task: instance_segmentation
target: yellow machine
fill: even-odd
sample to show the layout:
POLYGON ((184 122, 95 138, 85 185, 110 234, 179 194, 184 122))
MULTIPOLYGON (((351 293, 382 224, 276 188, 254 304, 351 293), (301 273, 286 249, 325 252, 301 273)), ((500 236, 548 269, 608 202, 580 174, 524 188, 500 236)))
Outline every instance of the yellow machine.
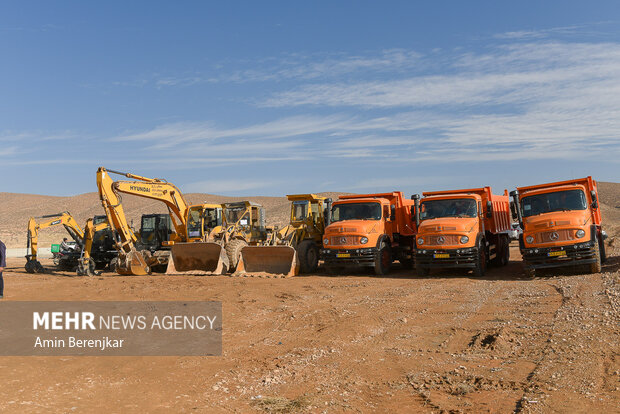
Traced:
POLYGON ((171 241, 187 239, 185 224, 185 218, 188 206, 182 194, 176 186, 161 179, 148 178, 132 174, 110 170, 100 167, 97 172, 97 182, 100 199, 110 226, 118 234, 119 240, 115 245, 119 253, 116 269, 117 273, 124 275, 145 275, 150 273, 152 266, 164 265, 168 262, 169 251, 158 251, 152 252, 148 249, 139 250, 136 246, 138 239, 127 222, 119 192, 157 200, 164 202, 168 207, 170 218, 177 234, 171 235, 171 241), (124 176, 138 181, 115 181, 110 177, 111 173, 124 176))
POLYGON ((25 270, 29 273, 40 273, 44 272, 44 268, 37 259, 38 247, 38 238, 39 230, 62 224, 73 239, 81 246, 84 235, 84 233, 76 221, 68 211, 60 213, 36 217, 31 217, 28 222, 27 249, 31 253, 26 255, 27 261, 25 265, 25 270), (47 219, 38 224, 36 219, 47 219))
POLYGON ((80 260, 78 261, 77 272, 78 276, 93 276, 101 273, 96 271, 96 263, 94 259, 91 255, 91 251, 95 240, 96 234, 106 229, 110 228, 109 224, 107 220, 99 221, 96 225, 93 218, 89 218, 86 222, 80 260))
POLYGON ((249 246, 244 247, 241 252, 241 258, 237 267, 237 273, 264 273, 288 277, 303 273, 311 273, 317 270, 319 257, 319 250, 326 225, 331 199, 310 194, 287 195, 291 203, 290 224, 276 233, 274 238, 267 242, 273 245, 249 246))
POLYGON ((187 242, 175 242, 171 248, 171 259, 168 263, 166 274, 170 275, 185 274, 223 274, 227 271, 229 264, 220 236, 223 232, 223 209, 221 204, 204 204, 200 205, 193 205, 188 208, 186 218, 186 226, 187 242))
MULTIPOLYGON (((142 275, 149 274, 154 266, 163 268, 167 266, 166 274, 184 274, 184 263, 190 261, 193 256, 201 257, 205 255, 214 256, 212 245, 199 246, 203 243, 189 243, 188 222, 191 218, 190 232, 195 235, 195 218, 202 223, 197 237, 198 241, 203 239, 205 217, 209 218, 211 214, 222 216, 221 207, 207 204, 191 206, 186 202, 182 193, 176 186, 162 179, 147 178, 137 175, 110 170, 100 167, 97 173, 97 182, 100 198, 111 228, 117 232, 119 240, 116 245, 119 255, 116 264, 117 273, 125 275, 142 275), (158 226, 154 223, 162 220, 161 214, 147 215, 142 216, 141 243, 138 243, 138 238, 129 226, 123 208, 120 193, 130 194, 163 202, 168 208, 170 221, 175 230, 165 241, 160 237, 154 237, 159 241, 154 244, 150 243, 151 236, 147 237, 147 225, 150 235, 156 236, 158 226), (109 173, 125 176, 138 181, 113 181, 109 173), (179 262, 175 267, 174 259, 179 262), (171 256, 170 248, 174 249, 171 256)), ((225 255, 220 245, 216 256, 225 262, 225 255)))
MULTIPOLYGON (((221 223, 214 222, 212 218, 218 216, 211 213, 211 228, 208 232, 204 231, 207 221, 203 220, 196 225, 203 230, 193 233, 196 237, 188 239, 196 241, 185 243, 175 243, 171 250, 176 270, 199 274, 210 273, 223 273, 227 270, 233 273, 239 260, 241 249, 249 245, 256 245, 267 240, 268 230, 265 225, 265 216, 264 209, 261 205, 248 201, 232 203, 221 204, 221 223), (225 249, 225 256, 222 255, 222 249, 225 249)), ((189 228, 192 220, 188 219, 188 234, 193 232, 189 228)), ((195 217, 201 217, 200 213, 196 210, 195 217)), ((207 209, 204 204, 202 217, 207 209)), ((216 208, 212 204, 211 209, 216 208)))

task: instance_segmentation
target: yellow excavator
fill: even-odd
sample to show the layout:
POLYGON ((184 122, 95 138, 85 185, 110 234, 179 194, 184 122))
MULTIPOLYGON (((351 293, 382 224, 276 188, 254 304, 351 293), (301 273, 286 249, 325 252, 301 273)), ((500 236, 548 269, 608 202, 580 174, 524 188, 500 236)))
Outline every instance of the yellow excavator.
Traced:
POLYGON ((92 254, 93 245, 97 242, 102 251, 100 255, 108 264, 110 270, 115 271, 118 252, 114 251, 111 255, 106 254, 106 247, 107 237, 113 237, 113 234, 106 234, 110 227, 108 222, 105 216, 96 216, 93 218, 89 218, 85 224, 83 242, 79 261, 77 267, 77 276, 91 276, 98 275, 102 272, 96 270, 97 263, 92 254))
POLYGON ((26 255, 27 261, 25 265, 25 270, 29 273, 43 273, 45 270, 37 258, 38 250, 38 240, 39 230, 58 225, 63 225, 74 241, 80 246, 84 237, 84 233, 77 222, 69 212, 63 212, 61 213, 53 214, 36 217, 31 217, 28 222, 27 249, 30 253, 26 255), (37 219, 46 219, 38 223, 37 219))
POLYGON ((318 267, 319 249, 322 243, 325 226, 329 225, 328 221, 331 199, 310 194, 286 195, 291 202, 290 224, 276 232, 274 238, 261 245, 243 247, 240 260, 236 270, 236 274, 253 273, 276 275, 287 277, 294 276, 300 273, 314 273, 318 267))
MULTIPOLYGON (((210 218, 197 221, 192 225, 192 219, 188 220, 188 233, 192 242, 182 243, 175 243, 172 247, 172 255, 175 269, 195 274, 221 274, 227 272, 235 272, 241 251, 245 246, 265 243, 269 238, 268 234, 270 229, 265 226, 265 212, 262 206, 249 200, 240 202, 228 203, 221 204, 221 219, 213 221, 214 213, 208 213, 210 218), (209 228, 209 231, 191 230, 190 226, 194 228, 209 228), (221 257, 224 249, 225 256, 221 257)), ((202 217, 197 206, 193 217, 202 217)), ((169 274, 174 274, 171 270, 169 264, 169 274)), ((215 205, 210 205, 212 210, 215 205)))
MULTIPOLYGON (((118 236, 116 247, 119 253, 116 265, 116 272, 123 275, 145 275, 150 273, 153 267, 158 267, 172 269, 174 274, 183 273, 181 269, 175 269, 175 263, 170 264, 170 248, 174 248, 173 259, 182 261, 189 260, 195 255, 199 257, 203 257, 206 251, 198 249, 186 249, 176 244, 189 245, 189 236, 187 223, 191 208, 209 209, 207 204, 192 206, 188 205, 181 191, 174 185, 162 179, 142 177, 138 175, 111 170, 101 167, 97 170, 97 183, 101 202, 112 230, 116 231, 118 236), (161 201, 168 207, 168 218, 163 215, 146 215, 142 216, 140 240, 129 226, 124 212, 120 193, 124 193, 161 201), (163 226, 157 224, 169 219, 175 231, 162 236, 157 237, 157 233, 166 228, 165 222, 163 226), (136 181, 114 181, 109 174, 121 175, 136 181), (158 240, 154 246, 149 240, 153 239, 158 240)), ((211 250, 207 245, 206 252, 207 256, 211 254, 211 250)), ((220 251, 218 257, 226 258, 224 253, 220 251)))

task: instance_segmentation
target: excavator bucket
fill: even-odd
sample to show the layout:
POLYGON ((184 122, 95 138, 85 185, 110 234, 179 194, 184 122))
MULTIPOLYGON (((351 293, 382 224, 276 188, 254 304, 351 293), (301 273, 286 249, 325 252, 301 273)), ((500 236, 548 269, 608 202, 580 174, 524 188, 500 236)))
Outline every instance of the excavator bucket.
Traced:
POLYGON ((138 276, 145 275, 149 274, 149 267, 146 262, 143 256, 140 252, 135 251, 133 252, 128 252, 123 258, 119 257, 119 260, 116 269, 117 273, 121 275, 134 275, 138 276))
POLYGON ((293 247, 287 246, 246 246, 241 251, 240 258, 235 275, 252 274, 289 277, 299 275, 299 265, 296 251, 293 247))
POLYGON ((225 251, 220 244, 212 242, 197 242, 195 243, 176 243, 172 246, 171 253, 171 258, 168 263, 166 274, 171 275, 187 274, 192 275, 219 274, 225 274, 228 268, 228 259, 225 251))

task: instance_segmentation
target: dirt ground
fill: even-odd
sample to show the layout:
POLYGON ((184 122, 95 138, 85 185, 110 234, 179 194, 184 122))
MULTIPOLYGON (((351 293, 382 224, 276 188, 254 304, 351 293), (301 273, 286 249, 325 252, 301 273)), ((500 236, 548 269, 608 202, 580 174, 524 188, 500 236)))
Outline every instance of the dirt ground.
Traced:
POLYGON ((511 247, 512 262, 505 268, 493 268, 480 280, 463 271, 436 273, 425 279, 396 268, 389 277, 379 278, 360 268, 341 278, 321 274, 287 279, 172 276, 125 277, 109 274, 91 278, 77 277, 68 272, 34 275, 24 273, 24 259, 10 259, 5 274, 5 300, 215 300, 224 302, 223 356, 215 357, 0 357, 1 411, 10 412, 106 412, 119 413, 174 412, 617 412, 620 405, 619 312, 620 302, 618 249, 613 249, 602 274, 544 273, 534 280, 523 277, 517 246, 511 247))

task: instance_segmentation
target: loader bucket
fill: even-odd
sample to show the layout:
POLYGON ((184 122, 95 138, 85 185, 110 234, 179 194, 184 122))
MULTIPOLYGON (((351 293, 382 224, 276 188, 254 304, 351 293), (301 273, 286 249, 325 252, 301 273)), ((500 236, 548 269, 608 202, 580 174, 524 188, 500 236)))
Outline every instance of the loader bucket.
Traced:
POLYGON ((241 251, 240 259, 235 274, 237 275, 246 273, 253 274, 279 275, 285 277, 290 277, 299 274, 299 267, 296 250, 292 247, 288 246, 246 246, 241 251))
POLYGON ((225 274, 228 268, 228 259, 225 251, 220 244, 211 242, 197 242, 195 243, 176 243, 172 246, 171 253, 171 258, 168 262, 167 275, 178 275, 183 274, 194 275, 217 274, 225 274))

